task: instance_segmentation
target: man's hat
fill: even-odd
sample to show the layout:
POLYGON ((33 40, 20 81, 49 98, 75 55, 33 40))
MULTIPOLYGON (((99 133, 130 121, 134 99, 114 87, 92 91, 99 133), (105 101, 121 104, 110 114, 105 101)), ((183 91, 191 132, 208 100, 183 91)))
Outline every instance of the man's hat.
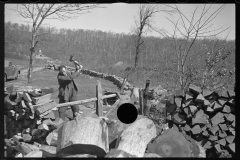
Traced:
POLYGON ((60 65, 62 66, 59 66, 58 70, 59 68, 59 72, 62 68, 66 68, 66 66, 64 65, 60 65))

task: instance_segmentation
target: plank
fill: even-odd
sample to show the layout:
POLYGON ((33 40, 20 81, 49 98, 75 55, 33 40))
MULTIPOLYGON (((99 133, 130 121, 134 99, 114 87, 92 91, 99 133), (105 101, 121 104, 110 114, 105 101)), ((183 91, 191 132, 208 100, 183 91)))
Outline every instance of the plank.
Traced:
POLYGON ((200 109, 193 117, 192 120, 192 125, 197 124, 208 124, 209 123, 208 118, 209 120, 209 116, 205 114, 203 110, 200 109))
POLYGON ((191 130, 193 134, 200 134, 202 131, 199 125, 195 125, 191 130))
POLYGON ((36 106, 34 106, 34 109, 37 115, 40 115, 45 112, 50 110, 51 113, 51 110, 57 106, 57 104, 55 100, 51 100, 53 101, 50 101, 46 103, 36 106))
POLYGON ((224 115, 222 113, 218 112, 215 116, 211 118, 211 123, 214 125, 219 125, 217 124, 221 123, 225 121, 224 119, 224 115))
POLYGON ((46 95, 38 97, 32 97, 33 104, 37 105, 35 104, 46 103, 49 101, 50 101, 52 94, 46 94, 46 95))

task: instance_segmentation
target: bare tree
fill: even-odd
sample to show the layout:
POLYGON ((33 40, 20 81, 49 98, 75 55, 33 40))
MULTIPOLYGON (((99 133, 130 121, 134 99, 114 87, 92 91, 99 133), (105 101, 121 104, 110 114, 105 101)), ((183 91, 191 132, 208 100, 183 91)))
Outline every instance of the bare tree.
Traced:
POLYGON ((96 8, 100 8, 100 5, 96 4, 19 4, 15 10, 15 11, 19 13, 23 18, 30 19, 32 24, 32 36, 31 41, 30 56, 30 60, 28 72, 28 84, 31 83, 31 76, 33 68, 33 56, 35 52, 37 45, 39 41, 39 36, 44 35, 38 33, 39 28, 42 24, 44 20, 49 19, 55 19, 63 21, 74 18, 81 14, 87 13, 91 10, 96 8))
POLYGON ((167 10, 161 5, 141 4, 140 3, 138 12, 139 10, 138 17, 140 19, 135 21, 135 26, 133 29, 134 38, 136 51, 135 54, 135 65, 134 63, 135 69, 138 65, 139 58, 140 52, 140 48, 141 46, 144 42, 142 38, 142 36, 150 29, 155 30, 155 28, 152 24, 152 20, 155 14, 159 12, 164 12, 170 14, 171 14, 172 11, 171 10, 167 10), (146 27, 148 30, 145 30, 146 27))
POLYGON ((225 31, 229 29, 229 27, 224 27, 222 26, 216 29, 210 29, 213 25, 213 20, 217 17, 224 7, 224 5, 222 5, 217 9, 210 13, 212 5, 208 6, 204 5, 199 17, 195 16, 199 7, 196 7, 190 19, 181 11, 177 5, 171 6, 173 5, 165 5, 176 11, 179 16, 179 20, 175 21, 167 17, 168 20, 174 25, 174 29, 173 34, 166 32, 164 33, 169 36, 172 41, 172 45, 174 49, 173 58, 165 57, 165 61, 166 60, 170 67, 169 71, 175 74, 176 77, 178 77, 176 80, 176 85, 181 86, 181 89, 185 89, 188 85, 190 81, 190 75, 194 72, 197 67, 194 68, 195 64, 193 63, 200 57, 205 53, 198 53, 196 56, 192 50, 193 47, 197 39, 202 38, 209 38, 214 37, 225 31), (183 38, 177 38, 177 34, 181 36, 183 38))

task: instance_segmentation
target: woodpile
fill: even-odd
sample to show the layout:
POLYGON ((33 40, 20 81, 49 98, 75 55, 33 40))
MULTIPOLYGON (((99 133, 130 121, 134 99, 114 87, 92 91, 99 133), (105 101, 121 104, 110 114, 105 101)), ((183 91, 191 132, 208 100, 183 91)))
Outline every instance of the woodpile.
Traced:
POLYGON ((219 157, 233 157, 235 154, 235 92, 230 90, 222 91, 217 91, 203 90, 199 87, 191 84, 186 92, 179 90, 176 91, 175 94, 168 96, 167 105, 167 118, 169 122, 176 124, 183 133, 190 136, 197 141, 205 148, 207 153, 214 152, 219 157))
POLYGON ((51 110, 57 105, 55 101, 51 99, 52 88, 34 89, 30 88, 23 90, 21 88, 14 86, 6 88, 4 103, 5 110, 4 119, 4 132, 6 143, 8 147, 8 150, 14 149, 21 153, 22 155, 26 155, 32 151, 35 151, 37 147, 33 145, 33 142, 37 142, 41 144, 55 144, 53 139, 57 137, 48 138, 46 142, 46 138, 56 127, 59 120, 58 110, 51 110))

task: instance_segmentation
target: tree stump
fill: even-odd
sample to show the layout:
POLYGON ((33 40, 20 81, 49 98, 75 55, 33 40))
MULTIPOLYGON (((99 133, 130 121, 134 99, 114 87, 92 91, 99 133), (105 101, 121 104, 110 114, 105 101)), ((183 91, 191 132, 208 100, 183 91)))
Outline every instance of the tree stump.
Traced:
POLYGON ((148 147, 148 151, 151 153, 155 153, 161 156, 162 157, 206 157, 206 155, 204 149, 195 141, 186 135, 185 135, 174 129, 169 129, 165 131, 164 131, 161 136, 158 137, 154 142, 149 144, 148 147))
POLYGON ((127 153, 136 157, 143 157, 148 143, 154 138, 156 137, 156 129, 155 125, 152 120, 149 119, 145 117, 141 117, 141 118, 137 120, 126 129, 125 129, 119 137, 116 144, 116 148, 119 150, 127 152, 127 153))
POLYGON ((90 114, 88 115, 82 116, 78 116, 76 120, 68 121, 69 122, 64 122, 63 126, 59 129, 58 133, 57 148, 57 157, 63 157, 71 155, 82 154, 96 155, 98 157, 104 157, 107 152, 109 151, 108 136, 108 128, 106 122, 98 117, 96 114, 90 114))

